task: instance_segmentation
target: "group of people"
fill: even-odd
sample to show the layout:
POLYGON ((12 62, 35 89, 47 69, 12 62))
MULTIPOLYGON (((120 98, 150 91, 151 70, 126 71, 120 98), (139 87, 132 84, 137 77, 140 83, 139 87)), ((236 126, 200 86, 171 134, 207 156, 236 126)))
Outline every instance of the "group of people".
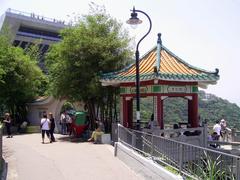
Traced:
POLYGON ((72 117, 70 117, 69 113, 68 115, 66 111, 65 111, 61 114, 60 118, 61 132, 61 134, 65 135, 69 134, 70 136, 72 133, 72 125, 73 121, 72 117))
MULTIPOLYGON (((55 142, 54 132, 55 126, 55 120, 52 113, 50 111, 48 114, 45 112, 44 112, 41 119, 40 124, 41 134, 42 138, 42 142, 44 145, 46 136, 49 140, 50 143, 55 142)), ((61 133, 65 135, 67 134, 71 135, 72 131, 72 121, 73 123, 72 117, 69 116, 65 110, 61 115, 60 120, 61 129, 61 133)), ((101 121, 97 120, 96 121, 96 128, 94 132, 93 130, 91 137, 87 140, 90 142, 92 141, 97 143, 98 141, 99 143, 99 138, 103 133, 104 135, 104 125, 101 121)), ((11 138, 13 137, 11 131, 11 125, 12 121, 11 117, 9 113, 5 113, 3 123, 4 121, 7 133, 7 138, 11 138)))
POLYGON ((52 113, 50 111, 49 114, 45 113, 43 114, 43 118, 41 120, 40 124, 42 136, 42 142, 44 145, 45 141, 45 134, 46 134, 48 138, 50 143, 55 142, 54 132, 55 126, 55 121, 52 113))
POLYGON ((215 125, 213 127, 213 132, 211 136, 210 135, 210 140, 219 140, 221 137, 223 141, 227 141, 228 135, 230 131, 231 133, 231 129, 227 127, 227 123, 226 120, 222 119, 221 121, 217 120, 215 125))

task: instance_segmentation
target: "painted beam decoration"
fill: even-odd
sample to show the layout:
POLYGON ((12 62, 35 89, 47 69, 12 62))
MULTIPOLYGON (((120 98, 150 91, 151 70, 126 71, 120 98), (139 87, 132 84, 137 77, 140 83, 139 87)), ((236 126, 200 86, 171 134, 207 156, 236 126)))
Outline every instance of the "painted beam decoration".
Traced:
MULTIPOLYGON (((158 93, 162 93, 166 94, 171 93, 198 93, 198 88, 197 86, 187 85, 183 86, 165 85, 149 85, 147 86, 141 86, 140 88, 140 92, 141 94, 158 93)), ((128 94, 135 94, 136 92, 136 87, 120 87, 120 93, 121 95, 128 94)))

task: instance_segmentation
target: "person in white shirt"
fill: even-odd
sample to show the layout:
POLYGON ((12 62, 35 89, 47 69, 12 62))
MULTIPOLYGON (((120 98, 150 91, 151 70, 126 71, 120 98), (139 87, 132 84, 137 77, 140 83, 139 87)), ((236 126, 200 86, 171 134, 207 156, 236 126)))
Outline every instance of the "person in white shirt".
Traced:
POLYGON ((47 117, 47 113, 46 115, 44 112, 43 117, 41 120, 41 124, 42 138, 42 142, 44 145, 45 133, 49 139, 50 143, 52 143, 49 133, 50 127, 50 121, 47 117))
POLYGON ((218 120, 217 120, 215 125, 213 127, 213 131, 217 133, 216 141, 217 139, 218 141, 221 134, 221 126, 218 120))
POLYGON ((68 134, 67 133, 67 114, 65 110, 61 115, 60 119, 61 129, 61 133, 64 135, 68 134))

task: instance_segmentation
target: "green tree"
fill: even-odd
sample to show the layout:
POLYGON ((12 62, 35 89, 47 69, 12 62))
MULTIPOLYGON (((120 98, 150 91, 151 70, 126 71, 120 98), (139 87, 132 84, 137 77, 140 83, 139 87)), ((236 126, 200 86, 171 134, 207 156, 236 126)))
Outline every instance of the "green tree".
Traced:
POLYGON ((104 9, 100 8, 100 10, 96 8, 89 15, 85 15, 79 18, 79 20, 74 27, 67 28, 61 32, 62 41, 51 48, 47 58, 47 65, 50 77, 50 89, 53 94, 58 97, 63 97, 73 101, 83 101, 86 103, 89 113, 91 121, 96 117, 95 106, 101 107, 101 115, 105 114, 111 118, 113 114, 112 111, 114 95, 117 92, 112 88, 105 88, 101 86, 99 79, 101 72, 105 73, 114 71, 120 69, 126 65, 127 61, 132 54, 128 45, 130 40, 126 31, 122 30, 122 25, 108 15, 106 13, 104 9))
POLYGON ((0 87, 1 91, 0 92, 0 101, 9 112, 14 116, 16 112, 20 113, 22 116, 26 116, 26 103, 31 101, 38 95, 43 93, 40 89, 42 82, 46 81, 46 79, 39 67, 37 66, 35 58, 30 58, 30 56, 25 53, 23 49, 16 47, 11 46, 10 36, 6 32, 2 31, 0 35, 0 87))

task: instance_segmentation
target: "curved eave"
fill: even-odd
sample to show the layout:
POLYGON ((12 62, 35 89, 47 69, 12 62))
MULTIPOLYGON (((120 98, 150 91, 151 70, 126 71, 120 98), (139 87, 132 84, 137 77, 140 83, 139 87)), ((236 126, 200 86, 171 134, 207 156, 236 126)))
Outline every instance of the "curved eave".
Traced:
MULTIPOLYGON (((186 82, 197 82, 201 88, 207 88, 207 85, 212 84, 217 84, 218 79, 219 81, 219 76, 217 76, 213 74, 205 75, 207 74, 199 75, 181 75, 177 74, 173 75, 167 74, 157 74, 159 75, 153 74, 147 74, 143 75, 140 75, 140 81, 154 80, 155 79, 167 81, 186 82)), ((123 77, 118 76, 112 77, 113 77, 103 78, 100 80, 103 86, 117 86, 121 84, 119 83, 130 83, 135 82, 135 76, 121 76, 123 77)))

